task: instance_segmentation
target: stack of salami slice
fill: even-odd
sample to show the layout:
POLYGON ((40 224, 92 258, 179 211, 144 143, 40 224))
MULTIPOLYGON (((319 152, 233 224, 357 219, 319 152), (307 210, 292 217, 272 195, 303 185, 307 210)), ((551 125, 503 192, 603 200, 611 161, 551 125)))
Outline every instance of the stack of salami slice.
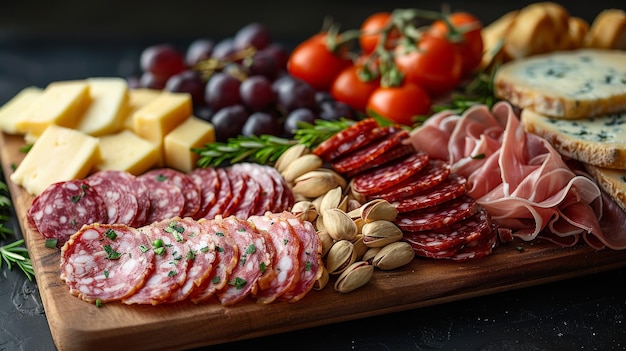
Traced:
POLYGON ((195 303, 216 301, 228 307, 251 296, 263 304, 278 301, 296 302, 306 296, 322 273, 321 243, 313 226, 288 212, 249 217, 248 221, 232 216, 198 220, 176 217, 137 228, 121 224, 93 224, 83 226, 61 249, 61 277, 69 287, 70 293, 88 302, 97 303, 120 301, 126 304, 158 304, 191 301, 195 303))
POLYGON ((387 200, 398 210, 399 214, 395 222, 404 232, 404 240, 411 244, 417 255, 432 258, 445 258, 455 260, 464 260, 481 257, 490 254, 497 243, 497 231, 492 224, 488 213, 466 194, 466 179, 451 172, 448 164, 443 161, 431 158, 425 153, 415 149, 409 144, 404 142, 409 136, 408 132, 397 126, 379 126, 374 119, 366 119, 358 122, 321 144, 313 152, 328 162, 336 171, 351 177, 351 185, 353 191, 369 199, 381 198, 387 200))
POLYGON ((243 220, 253 215, 263 215, 266 211, 277 212, 291 209, 294 199, 290 188, 274 167, 250 163, 242 163, 222 168, 198 168, 186 174, 169 168, 154 169, 138 176, 120 171, 101 171, 93 174, 85 179, 65 181, 53 184, 33 200, 27 215, 29 224, 47 238, 57 238, 59 248, 66 242, 69 237, 84 225, 93 223, 124 224, 137 228, 161 220, 178 216, 196 219, 211 219, 218 215, 225 217, 232 215, 243 220))

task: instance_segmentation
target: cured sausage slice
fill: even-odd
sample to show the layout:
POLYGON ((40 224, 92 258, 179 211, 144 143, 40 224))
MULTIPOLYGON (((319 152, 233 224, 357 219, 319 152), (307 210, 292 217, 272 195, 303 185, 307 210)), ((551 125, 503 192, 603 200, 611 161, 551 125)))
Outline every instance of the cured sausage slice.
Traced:
POLYGON ((187 276, 187 271, 189 267, 189 261, 187 258, 189 248, 184 244, 184 238, 177 236, 176 231, 172 229, 166 221, 161 221, 138 229, 147 239, 152 244, 147 248, 155 253, 155 270, 148 278, 143 286, 133 294, 122 300, 124 304, 151 304, 156 305, 167 301, 174 291, 184 284, 187 276))
POLYGON ((448 164, 441 160, 435 160, 431 159, 425 168, 413 176, 395 186, 387 189, 381 193, 375 194, 371 197, 384 199, 390 202, 397 201, 410 196, 414 194, 436 186, 445 180, 450 175, 450 168, 448 164))
MULTIPOLYGON (((418 247, 424 250, 435 253, 440 253, 462 245, 466 245, 471 242, 478 241, 492 234, 492 227, 490 218, 487 212, 481 208, 479 212, 462 221, 454 223, 448 226, 426 231, 416 232, 408 232, 404 233, 404 240, 408 242, 414 247, 418 247)), ((420 254, 417 250, 415 254, 420 254)))
POLYGON ((268 288, 257 292, 255 296, 259 302, 267 304, 273 302, 287 290, 293 288, 300 278, 299 261, 300 240, 289 223, 285 220, 280 218, 270 218, 267 216, 251 216, 248 220, 252 222, 258 230, 266 231, 275 250, 274 260, 273 261, 274 277, 270 283, 268 288))
POLYGON ((200 303, 208 300, 213 297, 216 291, 223 289, 226 285, 231 274, 239 261, 239 251, 238 247, 227 232, 214 220, 201 219, 197 222, 211 238, 215 245, 216 257, 211 273, 204 282, 193 290, 189 298, 194 303, 200 303))
POLYGON ((227 173, 224 168, 217 168, 216 172, 220 186, 219 191, 217 195, 217 199, 214 205, 212 206, 204 217, 204 218, 208 219, 212 219, 218 215, 222 215, 229 204, 231 200, 233 195, 231 189, 230 181, 227 173))
POLYGON ((96 224, 84 225, 61 249, 61 279, 68 285, 70 293, 88 302, 107 302, 120 300, 135 293, 144 283, 146 279, 154 270, 154 262, 155 256, 152 250, 148 249, 150 245, 149 241, 134 228, 120 224, 96 224))
POLYGON ((272 180, 274 184, 275 198, 275 204, 273 207, 272 212, 279 212, 291 209, 294 203, 294 196, 291 188, 276 168, 269 166, 262 166, 261 168, 272 180))
MULTIPOLYGON (((120 219, 121 223, 125 223, 133 227, 143 226, 146 220, 149 207, 149 200, 147 190, 145 187, 136 182, 136 178, 133 174, 124 171, 110 170, 103 170, 95 173, 88 177, 86 181, 94 181, 97 179, 104 179, 109 182, 111 182, 119 187, 125 192, 125 196, 134 197, 137 204, 136 212, 134 217, 130 222, 120 219)), ((119 216, 124 217, 128 217, 132 211, 132 208, 121 209, 123 213, 119 216)))
POLYGON ((331 167, 336 171, 344 174, 352 171, 374 160, 378 157, 384 154, 384 153, 401 144, 401 142, 409 137, 409 133, 404 130, 399 130, 380 141, 372 143, 366 147, 352 153, 346 155, 339 159, 331 163, 331 167))
POLYGON ((226 206, 223 210, 220 215, 223 217, 227 217, 234 214, 245 195, 246 191, 246 180, 243 175, 236 171, 231 168, 225 168, 225 172, 230 183, 230 198, 226 206))
POLYGON ((379 167, 368 171, 353 178, 353 190, 364 195, 373 195, 400 183, 413 175, 417 173, 427 165, 429 158, 427 154, 422 152, 417 152, 408 156, 398 162, 393 164, 385 165, 379 167))
POLYGON ((238 247, 239 251, 239 259, 238 263, 232 272, 225 287, 217 292, 217 297, 221 304, 226 306, 234 304, 244 299, 250 294, 256 294, 258 290, 267 288, 273 278, 273 264, 274 249, 269 240, 262 231, 258 231, 248 221, 239 219, 233 215, 226 218, 216 217, 215 221, 220 224, 231 237, 238 247))
POLYGON ((303 298, 312 288, 314 284, 322 275, 322 259, 321 257, 322 247, 320 239, 314 227, 310 222, 302 220, 289 212, 282 212, 277 214, 266 214, 271 218, 286 218, 289 223, 300 240, 299 261, 299 278, 297 283, 291 288, 286 291, 280 296, 280 300, 291 302, 296 302, 303 298))
POLYGON ((463 247, 459 250, 453 255, 448 258, 457 261, 464 261, 472 259, 478 259, 491 254, 498 243, 497 239, 498 237, 496 232, 492 230, 492 234, 480 240, 471 242, 463 247))
POLYGON ((356 137, 361 134, 365 134, 379 126, 376 120, 372 118, 366 118, 335 134, 321 143, 314 149, 313 148, 312 153, 317 155, 324 159, 328 160, 328 153, 339 147, 346 142, 356 137))
POLYGON ((28 222, 35 226, 41 235, 49 239, 57 239, 57 247, 61 247, 65 242, 85 224, 100 223, 108 223, 108 216, 105 204, 100 195, 83 180, 70 180, 52 184, 34 199, 27 212, 28 222))
POLYGON ((215 169, 211 167, 206 168, 196 168, 188 173, 188 177, 194 182, 199 189, 201 198, 199 210, 194 214, 193 218, 196 219, 204 218, 210 209, 217 201, 217 194, 219 193, 220 185, 219 178, 215 169))
POLYGON ((169 218, 180 216, 182 215, 184 210, 185 198, 180 188, 172 182, 162 181, 152 176, 137 176, 137 181, 142 183, 147 188, 150 204, 146 220, 146 224, 157 222, 169 218))
POLYGON ((376 127, 363 133, 358 134, 353 138, 346 140, 335 148, 331 149, 326 156, 326 161, 331 161, 362 148, 393 133, 398 131, 400 127, 396 125, 392 126, 384 126, 376 127))
POLYGON ((419 210, 399 213, 394 222, 398 227, 404 231, 413 232, 435 229, 460 221, 476 213, 478 206, 474 199, 466 195, 463 195, 455 199, 448 201, 436 206, 429 207, 419 210))
POLYGON ((108 219, 108 223, 133 224, 139 210, 137 200, 131 185, 129 184, 115 182, 111 179, 100 176, 91 176, 85 179, 85 182, 100 195, 104 202, 107 211, 108 219))
POLYGON ((250 215, 261 215, 268 211, 273 211, 276 203, 276 194, 274 182, 268 172, 264 170, 267 166, 251 163, 238 163, 231 166, 234 169, 246 174, 258 184, 260 188, 260 192, 259 197, 255 203, 255 206, 250 215))
POLYGON ((466 179, 456 174, 452 173, 445 181, 434 187, 405 198, 390 203, 400 212, 407 212, 437 205, 455 198, 466 193, 466 179))
POLYGON ((170 168, 161 168, 159 169, 153 169, 139 176, 141 178, 150 178, 154 181, 164 183, 172 183, 180 189, 184 199, 184 204, 181 215, 183 217, 193 217, 200 207, 201 201, 201 195, 199 187, 184 173, 178 171, 170 168))
POLYGON ((356 168, 346 173, 346 177, 353 177, 358 174, 377 167, 391 162, 413 153, 415 153, 415 148, 411 145, 400 144, 394 147, 383 154, 377 157, 371 161, 356 168))
MULTIPOLYGON (((247 172, 239 172, 245 183, 244 190, 240 191, 241 195, 241 199, 237 205, 230 213, 240 219, 246 219, 253 214, 257 205, 257 201, 260 201, 262 196, 262 189, 258 182, 254 179, 252 175, 247 172)), ((238 172, 236 168, 231 168, 231 172, 238 172)))

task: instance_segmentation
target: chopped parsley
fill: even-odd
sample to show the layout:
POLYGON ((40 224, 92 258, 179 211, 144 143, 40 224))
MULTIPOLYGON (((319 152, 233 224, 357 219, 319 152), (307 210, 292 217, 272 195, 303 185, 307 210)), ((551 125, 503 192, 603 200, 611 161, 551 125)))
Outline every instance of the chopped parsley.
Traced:
POLYGON ((56 247, 58 243, 58 239, 56 238, 50 238, 45 240, 45 247, 48 248, 56 248, 56 247))
POLYGON ((102 308, 102 301, 100 299, 96 299, 95 302, 96 307, 100 308, 101 306, 102 308))
POLYGON ((312 270, 312 265, 310 261, 307 261, 305 267, 305 271, 307 271, 308 272, 312 270))
POLYGON ((267 266, 265 262, 261 262, 259 265, 259 270, 260 268, 261 273, 265 273, 265 272, 267 268, 267 266))
POLYGON ((112 260, 116 260, 120 258, 122 254, 116 251, 109 245, 104 245, 103 247, 106 254, 106 258, 112 260))
POLYGON ((108 228, 104 235, 109 239, 113 241, 117 238, 117 233, 113 230, 108 228))
POLYGON ((223 232, 216 232, 216 235, 219 236, 224 237, 225 236, 223 232))
POLYGON ((187 261, 188 260, 194 260, 196 255, 194 251, 193 250, 189 250, 186 256, 187 261))
POLYGON ((237 277, 232 280, 231 280, 227 283, 231 286, 235 286, 234 287, 239 290, 244 288, 247 283, 248 282, 244 279, 239 277, 237 277))
POLYGON ((168 273, 168 277, 172 277, 176 275, 177 273, 178 272, 171 270, 173 271, 169 271, 168 273))
POLYGON ((215 276, 215 278, 214 276, 211 282, 214 284, 218 284, 221 280, 219 276, 215 276))
POLYGON ((103 275, 104 273, 105 278, 108 279, 109 277, 109 272, 108 270, 104 270, 103 275))
POLYGON ((256 248, 254 244, 251 244, 247 247, 246 252, 246 253, 250 255, 250 254, 254 254, 256 252, 256 248))
POLYGON ((156 180, 160 182, 162 182, 168 179, 167 176, 160 174, 156 176, 156 180))
POLYGON ((207 253, 209 251, 209 247, 207 246, 202 247, 200 250, 202 253, 207 253))
POLYGON ((139 248, 140 249, 142 253, 145 253, 150 249, 144 245, 140 245, 139 248))

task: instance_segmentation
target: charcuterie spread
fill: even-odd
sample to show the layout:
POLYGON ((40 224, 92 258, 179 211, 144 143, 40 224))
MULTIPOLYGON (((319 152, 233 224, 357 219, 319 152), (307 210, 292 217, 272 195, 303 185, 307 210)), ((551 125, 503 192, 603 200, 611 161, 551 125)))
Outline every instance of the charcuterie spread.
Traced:
POLYGON ((23 221, 25 229, 41 234, 48 248, 60 252, 59 277, 71 295, 102 308, 105 302, 145 311, 144 306, 216 305, 234 309, 250 300, 262 306, 297 302, 330 284, 340 294, 347 294, 383 277, 381 271, 415 275, 415 270, 401 268, 425 260, 461 264, 486 258, 508 242, 544 240, 562 248, 585 246, 595 250, 626 250, 626 232, 620 227, 626 217, 626 159, 624 150, 626 95, 625 13, 619 10, 603 11, 591 25, 552 2, 531 4, 484 27, 470 13, 441 14, 417 10, 400 10, 367 18, 362 29, 377 29, 376 38, 359 33, 360 60, 352 60, 344 51, 355 38, 330 31, 312 36, 289 53, 269 44, 267 29, 257 22, 236 33, 232 57, 202 39, 191 44, 186 58, 166 44, 146 48, 141 57, 142 75, 136 82, 115 77, 55 82, 43 89, 26 87, 0 110, 0 127, 5 135, 20 136, 30 148, 7 178, 30 199, 23 221), (493 79, 487 99, 436 110, 435 102, 446 100, 488 71, 493 79), (410 26, 409 21, 391 21, 392 17, 430 22, 414 40, 417 51, 412 52, 399 37, 413 33, 394 26, 410 26), (424 59, 438 62, 436 74, 424 74, 425 67, 424 59), (159 67, 159 54, 170 58, 169 66, 159 67), (201 91, 187 91, 192 81, 201 91))

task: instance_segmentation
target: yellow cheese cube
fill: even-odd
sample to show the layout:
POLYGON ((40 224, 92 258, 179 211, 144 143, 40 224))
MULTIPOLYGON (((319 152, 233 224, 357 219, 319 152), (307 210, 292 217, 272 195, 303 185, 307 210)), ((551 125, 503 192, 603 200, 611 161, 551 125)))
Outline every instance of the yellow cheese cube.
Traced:
POLYGON ((138 88, 136 89, 131 89, 129 92, 129 110, 124 122, 124 128, 126 129, 133 130, 134 128, 133 119, 134 113, 155 99, 161 94, 161 90, 142 88, 138 88))
POLYGON ((184 172, 188 172, 195 168, 199 155, 191 150, 193 148, 199 148, 208 143, 215 141, 215 132, 212 124, 196 117, 192 116, 167 135, 164 140, 164 153, 165 165, 179 170, 184 172))
POLYGON ((157 143, 162 143, 164 137, 192 114, 192 103, 190 94, 186 93, 177 93, 163 92, 154 100, 143 107, 136 111, 133 117, 134 132, 142 138, 157 143))
POLYGON ((10 177, 11 181, 22 186, 29 194, 38 195, 49 186, 56 182, 84 178, 100 160, 100 154, 98 139, 78 131, 60 126, 50 125, 41 135, 10 177))
POLYGON ((20 134, 16 126, 19 120, 24 117, 37 99, 39 99, 43 91, 41 88, 35 87, 26 87, 4 105, 0 109, 0 129, 5 132, 11 134, 20 134))
POLYGON ((135 175, 141 174, 158 164, 161 158, 158 144, 153 143, 141 138, 129 130, 123 130, 115 134, 100 137, 100 148, 102 161, 94 167, 98 170, 115 170, 126 171, 135 175))
POLYGON ((89 88, 91 99, 91 103, 81 118, 76 128, 85 133, 95 136, 99 136, 116 132, 121 129, 128 111, 129 103, 128 87, 127 83, 124 79, 115 77, 104 77, 102 78, 88 78, 87 81, 89 88))
POLYGON ((28 112, 16 125, 17 130, 23 133, 29 132, 35 135, 41 135, 46 128, 52 124, 70 128, 75 128, 84 112, 91 102, 88 82, 84 81, 61 81, 51 83, 45 88, 41 96, 34 104, 28 112))

